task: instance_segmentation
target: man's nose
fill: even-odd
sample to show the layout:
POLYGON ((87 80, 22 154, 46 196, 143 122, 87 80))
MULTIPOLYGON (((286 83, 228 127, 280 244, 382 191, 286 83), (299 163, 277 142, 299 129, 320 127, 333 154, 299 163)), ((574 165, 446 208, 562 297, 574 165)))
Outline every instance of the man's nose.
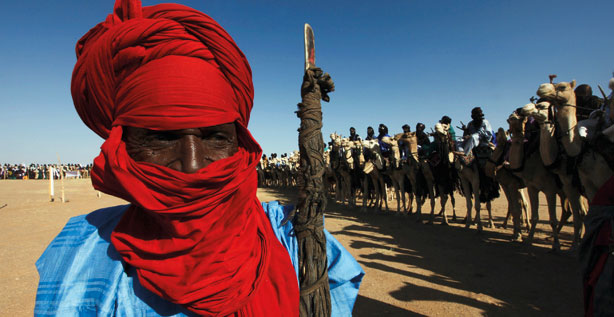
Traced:
POLYGON ((187 173, 194 173, 208 165, 206 158, 204 145, 203 144, 201 138, 195 135, 185 135, 181 137, 181 147, 180 152, 182 167, 182 172, 187 173))

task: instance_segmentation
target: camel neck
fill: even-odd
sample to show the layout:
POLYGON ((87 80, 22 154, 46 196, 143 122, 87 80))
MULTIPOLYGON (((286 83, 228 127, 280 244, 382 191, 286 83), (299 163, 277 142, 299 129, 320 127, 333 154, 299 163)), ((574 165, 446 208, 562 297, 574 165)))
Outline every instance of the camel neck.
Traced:
POLYGON ((556 116, 560 131, 557 134, 567 154, 572 157, 579 155, 582 147, 581 142, 582 142, 577 133, 577 124, 575 104, 571 103, 567 103, 557 107, 559 108, 556 114, 556 116))

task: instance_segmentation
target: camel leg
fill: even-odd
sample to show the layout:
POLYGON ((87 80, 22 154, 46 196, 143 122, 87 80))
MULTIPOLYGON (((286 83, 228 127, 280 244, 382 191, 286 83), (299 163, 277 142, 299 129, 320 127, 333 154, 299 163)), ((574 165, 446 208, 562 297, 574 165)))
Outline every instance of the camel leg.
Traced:
POLYGON ((348 188, 349 194, 349 203, 352 207, 356 207, 356 196, 357 194, 353 185, 352 178, 353 178, 351 173, 349 173, 348 176, 349 180, 348 184, 349 184, 348 188))
POLYGON ((446 194, 445 195, 443 186, 441 186, 440 189, 440 193, 442 193, 440 196, 440 200, 441 210, 440 214, 443 214, 442 225, 448 225, 448 221, 446 212, 445 207, 448 198, 448 194, 446 194))
POLYGON ((528 204, 526 196, 524 195, 524 191, 523 189, 519 189, 519 193, 520 197, 519 196, 520 202, 520 206, 522 210, 522 214, 524 215, 523 219, 525 227, 527 231, 527 233, 530 229, 528 211, 528 204))
POLYGON ((539 196, 538 198, 539 191, 535 188, 528 188, 528 192, 531 209, 531 225, 529 233, 527 242, 529 245, 532 244, 536 226, 539 219, 538 209, 539 203, 539 196))
POLYGON ((362 212, 366 212, 367 210, 368 189, 368 179, 369 175, 365 175, 365 176, 363 179, 363 203, 361 209, 362 212))
POLYGON ((433 186, 429 185, 429 194, 431 209, 429 224, 433 224, 434 220, 434 216, 436 201, 434 190, 433 186))
POLYGON ((379 208, 381 208, 381 190, 379 181, 377 177, 374 177, 373 181, 374 187, 374 203, 373 207, 376 211, 379 208))
POLYGON ((413 192, 408 192, 408 199, 407 201, 408 205, 408 209, 406 210, 406 214, 409 215, 413 213, 413 207, 414 197, 415 197, 413 192))
POLYGON ((471 226, 472 214, 472 195, 469 182, 468 181, 463 179, 462 182, 462 187, 464 192, 464 196, 466 200, 467 211, 466 216, 464 221, 465 223, 465 227, 468 228, 471 226))
POLYGON ((512 208, 513 200, 512 195, 509 188, 506 186, 501 186, 505 196, 508 203, 507 213, 504 221, 502 225, 502 229, 507 229, 507 223, 509 219, 512 214, 512 208))
POLYGON ((474 207, 476 211, 477 227, 478 232, 482 232, 483 228, 482 229, 481 217, 480 213, 481 205, 479 191, 479 182, 475 180, 472 184, 474 194, 475 192, 474 198, 474 207))
POLYGON ((383 192, 384 198, 383 196, 384 202, 384 204, 387 212, 390 211, 388 205, 388 195, 387 186, 383 180, 384 179, 381 179, 382 183, 383 192))
POLYGON ((347 174, 345 175, 345 179, 344 186, 345 184, 344 197, 344 206, 346 200, 349 207, 352 203, 352 197, 351 182, 349 174, 347 174))
POLYGON ((376 176, 373 171, 369 176, 373 185, 373 187, 372 198, 368 206, 368 208, 376 208, 377 205, 379 201, 378 199, 379 191, 379 184, 376 176))
POLYGON ((335 195, 335 199, 336 201, 340 201, 342 194, 341 192, 342 188, 340 178, 340 176, 337 176, 336 179, 335 195))
POLYGON ((452 206, 453 214, 452 221, 454 222, 458 221, 457 220, 455 209, 455 205, 454 190, 450 194, 450 199, 452 206))
POLYGON ((521 204, 522 204, 520 196, 522 192, 519 188, 514 190, 510 190, 509 194, 510 194, 508 202, 508 210, 510 214, 511 212, 512 217, 513 227, 512 241, 518 242, 522 241, 521 226, 521 204))
POLYGON ((397 182, 393 180, 394 193, 397 201, 397 215, 399 215, 401 210, 401 201, 400 190, 400 186, 397 182))
MULTIPOLYGON (((399 188, 397 192, 397 201, 399 196, 401 197, 401 199, 400 203, 402 204, 404 213, 407 209, 406 205, 405 192, 404 184, 404 180, 401 176, 400 183, 398 180, 398 186, 399 188)), ((401 210, 400 205, 397 209, 400 215, 401 210)), ((397 203, 399 204, 399 200, 397 203)))
MULTIPOLYGON (((569 207, 571 207, 571 211, 573 214, 574 234, 574 238, 571 246, 571 250, 574 251, 579 245, 582 236, 583 230, 583 222, 586 211, 583 209, 584 207, 582 200, 583 199, 579 192, 574 188, 569 188, 567 192, 571 194, 567 196, 569 203, 569 207)), ((561 222, 563 221, 561 218, 561 222)))
POLYGON ((560 251, 560 244, 558 236, 558 232, 556 230, 558 222, 556 215, 556 194, 551 194, 546 197, 548 205, 548 209, 550 221, 549 220, 553 233, 553 238, 552 251, 560 251))
POLYGON ((486 204, 488 213, 489 223, 489 228, 494 228, 494 223, 492 219, 492 206, 491 201, 488 201, 486 204))
POLYGON ((562 196, 560 197, 561 209, 561 219, 556 229, 559 234, 563 226, 567 224, 569 218, 572 214, 571 202, 567 199, 566 199, 562 196))

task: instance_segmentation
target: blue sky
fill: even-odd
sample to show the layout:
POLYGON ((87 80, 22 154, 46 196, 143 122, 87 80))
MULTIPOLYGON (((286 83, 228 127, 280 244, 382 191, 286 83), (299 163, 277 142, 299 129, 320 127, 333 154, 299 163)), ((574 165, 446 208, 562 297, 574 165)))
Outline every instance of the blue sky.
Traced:
MULTIPOLYGON (((613 61, 614 44, 610 34, 614 1, 259 1, 178 1, 202 11, 216 19, 233 37, 251 64, 255 89, 255 103, 249 127, 267 154, 289 152, 297 148, 297 129, 299 121, 295 114, 303 68, 303 23, 311 23, 316 37, 316 64, 332 75, 337 90, 331 94, 331 103, 323 103, 325 142, 332 131, 347 135, 351 125, 364 137, 368 125, 386 124, 392 133, 400 132, 403 124, 407 123, 414 128, 418 121, 432 127, 444 113, 451 117, 454 125, 468 121, 471 108, 481 106, 494 129, 505 124, 505 119, 516 108, 525 104, 549 74, 557 74, 561 81, 575 80, 592 85, 596 94, 598 84, 605 88, 614 68, 613 61)), ((79 38, 112 11, 114 1, 38 0, 34 1, 11 1, 3 4, 5 15, 0 22, 1 36, 0 108, 4 119, 0 127, 0 163, 56 162, 56 153, 66 162, 90 163, 98 153, 102 141, 81 122, 74 109, 70 92, 70 79, 75 60, 74 45, 79 38)), ((143 6, 165 2, 144 0, 143 6)))

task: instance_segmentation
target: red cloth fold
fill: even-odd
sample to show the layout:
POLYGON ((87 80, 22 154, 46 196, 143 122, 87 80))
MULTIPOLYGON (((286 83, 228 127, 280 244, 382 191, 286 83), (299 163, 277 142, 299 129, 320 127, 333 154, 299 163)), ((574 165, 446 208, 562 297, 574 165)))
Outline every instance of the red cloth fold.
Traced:
POLYGON ((227 33, 208 16, 185 6, 167 4, 141 8, 140 0, 117 0, 114 14, 88 32, 77 44, 78 60, 73 73, 72 92, 76 109, 86 125, 106 140, 94 162, 92 181, 96 189, 122 198, 133 203, 112 234, 112 243, 127 263, 135 267, 141 284, 151 291, 200 315, 215 316, 298 316, 298 284, 288 253, 276 238, 256 196, 257 184, 256 167, 262 151, 247 129, 253 98, 253 88, 250 69, 246 59, 227 33), (240 150, 232 156, 212 163, 196 173, 186 174, 153 164, 136 162, 129 157, 122 139, 123 125, 160 130, 170 130, 210 126, 230 122, 236 122, 240 150))

